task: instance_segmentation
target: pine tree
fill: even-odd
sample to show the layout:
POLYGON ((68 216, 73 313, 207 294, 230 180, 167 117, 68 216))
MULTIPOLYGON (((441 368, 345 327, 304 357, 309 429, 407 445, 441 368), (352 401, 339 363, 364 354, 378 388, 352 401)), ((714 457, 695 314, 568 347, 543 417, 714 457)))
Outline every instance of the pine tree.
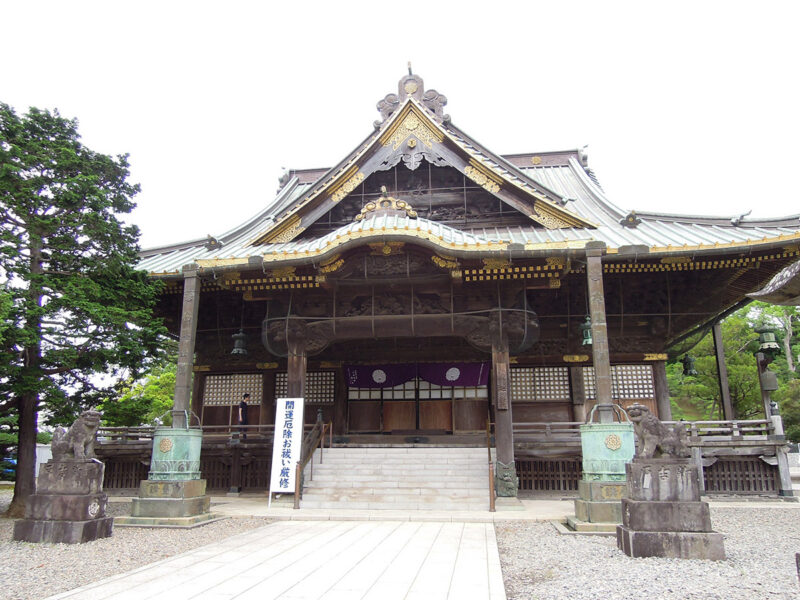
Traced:
POLYGON ((76 120, 63 118, 58 112, 32 108, 21 117, 10 106, 0 103, 0 283, 5 299, 8 326, 0 337, 0 413, 17 415, 19 437, 17 483, 8 516, 22 516, 26 498, 34 491, 34 466, 38 411, 43 407, 97 405, 104 394, 98 374, 136 376, 160 350, 160 340, 164 330, 151 314, 158 290, 144 272, 134 270, 138 257, 138 228, 121 222, 120 215, 131 212, 138 186, 128 183, 128 156, 111 157, 91 151, 81 143, 76 120))

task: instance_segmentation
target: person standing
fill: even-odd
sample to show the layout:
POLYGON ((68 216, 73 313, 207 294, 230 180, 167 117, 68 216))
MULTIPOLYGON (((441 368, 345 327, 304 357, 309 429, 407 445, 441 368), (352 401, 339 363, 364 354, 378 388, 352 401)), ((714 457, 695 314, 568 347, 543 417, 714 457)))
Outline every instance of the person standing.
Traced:
MULTIPOLYGON (((248 406, 247 402, 250 397, 250 393, 244 393, 241 401, 239 404, 239 410, 238 414, 240 426, 245 426, 248 425, 248 406)), ((242 439, 246 440, 246 427, 241 427, 240 430, 242 439)))

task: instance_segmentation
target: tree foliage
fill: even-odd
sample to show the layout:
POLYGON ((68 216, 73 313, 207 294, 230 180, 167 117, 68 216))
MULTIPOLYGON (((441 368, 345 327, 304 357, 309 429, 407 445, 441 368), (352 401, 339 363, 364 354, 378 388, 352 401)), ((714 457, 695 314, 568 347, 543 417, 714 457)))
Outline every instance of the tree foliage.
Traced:
POLYGON ((176 362, 169 362, 164 365, 157 366, 142 379, 138 381, 127 380, 121 387, 117 396, 106 399, 100 406, 103 416, 104 423, 109 426, 117 426, 121 427, 151 424, 158 418, 164 424, 171 425, 171 411, 173 403, 176 374, 176 362))
MULTIPOLYGON (((735 419, 752 419, 765 418, 758 377, 755 355, 759 348, 759 340, 754 328, 765 324, 773 329, 781 349, 768 368, 778 375, 779 389, 771 394, 771 399, 779 403, 788 439, 800 441, 800 375, 797 371, 799 345, 796 333, 800 324, 800 316, 796 307, 776 306, 755 302, 734 313, 722 321, 721 328, 732 403, 735 419)), ((711 420, 722 419, 722 403, 712 334, 708 332, 690 352, 695 358, 696 377, 685 374, 681 362, 669 364, 667 369, 674 419, 711 420)))
POLYGON ((134 269, 138 259, 138 229, 121 221, 120 216, 133 210, 137 185, 129 184, 127 155, 112 157, 92 151, 81 143, 76 121, 50 111, 33 108, 20 117, 10 106, 0 103, 0 282, 5 298, 0 304, 12 326, 1 333, 0 352, 4 359, 0 374, 0 414, 17 414, 19 421, 19 467, 15 495, 9 513, 19 514, 25 497, 32 492, 37 412, 45 405, 57 421, 69 421, 83 406, 96 405, 113 378, 125 374, 134 376, 147 366, 150 358, 159 355, 163 327, 151 316, 158 289, 145 273, 134 269))

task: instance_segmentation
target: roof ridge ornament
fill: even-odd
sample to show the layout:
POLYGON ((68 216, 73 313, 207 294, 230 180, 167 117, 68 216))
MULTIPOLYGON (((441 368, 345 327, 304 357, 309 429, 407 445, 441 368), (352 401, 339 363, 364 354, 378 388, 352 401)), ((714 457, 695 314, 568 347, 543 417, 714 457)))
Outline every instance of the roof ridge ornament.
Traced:
POLYGON ((447 102, 447 97, 433 89, 425 91, 423 79, 418 75, 413 74, 410 61, 408 67, 409 74, 399 80, 397 94, 390 93, 377 103, 377 108, 381 115, 381 120, 375 122, 376 129, 401 107, 407 98, 411 97, 427 109, 438 122, 448 122, 451 118, 443 113, 443 109, 447 102))
POLYGON ((408 218, 417 218, 417 213, 406 201, 397 199, 388 195, 387 188, 381 185, 381 197, 377 200, 368 202, 362 209, 360 213, 354 218, 356 222, 360 221, 369 217, 384 213, 393 214, 405 213, 408 218))

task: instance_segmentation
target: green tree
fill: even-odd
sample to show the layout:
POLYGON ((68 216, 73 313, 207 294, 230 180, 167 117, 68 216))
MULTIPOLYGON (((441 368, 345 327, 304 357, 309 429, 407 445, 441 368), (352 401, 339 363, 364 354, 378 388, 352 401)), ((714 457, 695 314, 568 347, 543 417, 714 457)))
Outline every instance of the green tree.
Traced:
POLYGON ((164 415, 172 409, 176 374, 176 363, 172 362, 162 366, 157 366, 142 379, 136 382, 128 381, 122 386, 118 396, 104 400, 100 407, 103 414, 104 423, 109 426, 135 426, 153 423, 156 418, 162 418, 163 424, 171 424, 171 413, 164 415))
POLYGON ((131 212, 138 186, 128 183, 128 157, 100 155, 81 144, 76 120, 64 118, 57 112, 32 108, 21 117, 8 105, 0 104, 0 281, 11 298, 8 310, 12 327, 5 332, 0 350, 7 360, 0 369, 0 414, 15 414, 18 419, 18 471, 14 497, 8 512, 9 516, 22 516, 26 499, 34 490, 34 461, 38 411, 43 406, 70 406, 74 409, 97 404, 103 392, 98 374, 107 374, 106 379, 138 373, 147 367, 149 359, 159 354, 163 327, 151 315, 158 291, 156 285, 134 267, 138 259, 138 228, 122 223, 120 215, 131 212))

